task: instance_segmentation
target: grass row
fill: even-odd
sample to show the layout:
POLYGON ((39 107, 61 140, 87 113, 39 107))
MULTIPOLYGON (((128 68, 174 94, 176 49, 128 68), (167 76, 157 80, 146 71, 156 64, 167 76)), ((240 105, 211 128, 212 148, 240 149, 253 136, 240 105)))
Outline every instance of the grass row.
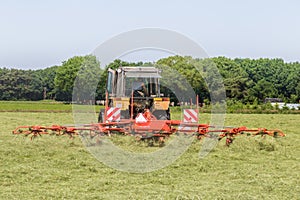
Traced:
MULTIPOLYGON (((72 104, 66 104, 62 102, 52 101, 0 101, 0 112, 72 112, 73 106, 72 104)), ((78 108, 84 110, 88 110, 92 107, 89 105, 74 105, 78 108)), ((96 110, 99 110, 101 106, 94 106, 96 110)))
MULTIPOLYGON (((63 112, 73 112, 73 104, 64 104, 63 102, 51 101, 47 100, 45 101, 0 101, 0 112, 63 112)), ((226 109, 226 113, 234 113, 255 114, 300 114, 300 110, 278 109, 273 108, 270 104, 252 105, 245 105, 238 102, 237 104, 233 104, 227 105, 226 109)), ((80 110, 86 111, 95 110, 98 112, 104 106, 94 105, 75 105, 77 111, 80 110)), ((200 113, 210 113, 212 108, 211 104, 200 108, 200 113)), ((181 112, 184 107, 190 108, 187 106, 183 106, 181 107, 171 107, 171 113, 181 112)), ((218 110, 218 105, 215 105, 213 109, 218 110)))

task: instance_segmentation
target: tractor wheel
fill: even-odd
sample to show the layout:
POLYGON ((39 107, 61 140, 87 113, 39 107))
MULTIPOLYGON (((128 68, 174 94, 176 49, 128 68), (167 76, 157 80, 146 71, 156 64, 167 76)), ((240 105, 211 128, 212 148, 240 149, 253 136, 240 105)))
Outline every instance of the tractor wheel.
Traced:
POLYGON ((121 110, 121 119, 130 119, 130 115, 129 110, 121 110))
POLYGON ((153 113, 154 116, 159 120, 170 120, 170 115, 169 110, 155 110, 153 113))
POLYGON ((98 119, 98 123, 103 123, 104 121, 104 109, 101 109, 99 113, 98 119))

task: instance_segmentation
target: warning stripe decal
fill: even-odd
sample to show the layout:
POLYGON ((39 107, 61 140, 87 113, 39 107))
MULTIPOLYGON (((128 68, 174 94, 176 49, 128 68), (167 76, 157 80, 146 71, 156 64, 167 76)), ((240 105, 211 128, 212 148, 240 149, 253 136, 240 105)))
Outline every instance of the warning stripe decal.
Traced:
POLYGON ((120 108, 110 107, 109 109, 108 107, 107 114, 107 120, 110 121, 120 121, 120 115, 121 117, 120 108))
POLYGON ((184 122, 190 122, 197 123, 198 121, 198 115, 196 111, 197 110, 191 109, 184 109, 184 122))

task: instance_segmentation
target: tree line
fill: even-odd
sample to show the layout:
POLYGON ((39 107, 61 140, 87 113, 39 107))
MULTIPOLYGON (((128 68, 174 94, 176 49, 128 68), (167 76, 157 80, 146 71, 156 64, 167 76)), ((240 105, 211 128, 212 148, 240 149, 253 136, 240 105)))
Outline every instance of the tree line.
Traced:
MULTIPOLYGON (((173 70, 189 83, 190 85, 203 102, 210 102, 210 97, 209 84, 215 84, 213 81, 215 72, 206 73, 211 69, 218 69, 219 73, 222 77, 222 83, 217 83, 214 90, 218 91, 218 84, 223 84, 225 87, 226 97, 228 101, 245 103, 263 102, 265 98, 281 98, 283 101, 295 103, 300 101, 300 62, 295 62, 289 63, 285 62, 281 59, 272 59, 264 58, 258 59, 240 58, 232 59, 224 57, 219 57, 199 59, 186 56, 173 56, 161 59, 152 63, 147 63, 139 62, 133 63, 117 60, 107 65, 105 69, 100 69, 100 62, 92 55, 85 56, 75 56, 65 61, 60 65, 37 70, 27 70, 4 68, 0 68, 0 100, 32 100, 53 99, 59 101, 72 101, 73 91, 80 90, 74 100, 87 100, 104 99, 106 81, 108 68, 116 68, 120 66, 155 66, 164 70, 167 68, 173 70)), ((162 88, 164 93, 174 99, 176 99, 175 95, 169 88, 162 88)), ((180 88, 180 81, 176 84, 180 88)))

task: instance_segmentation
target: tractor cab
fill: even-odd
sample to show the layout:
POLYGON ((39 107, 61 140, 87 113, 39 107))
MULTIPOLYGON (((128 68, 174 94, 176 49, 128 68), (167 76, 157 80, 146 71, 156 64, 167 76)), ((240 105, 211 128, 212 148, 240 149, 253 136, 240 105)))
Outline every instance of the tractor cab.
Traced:
POLYGON ((154 67, 121 67, 115 70, 108 69, 107 85, 106 89, 108 94, 108 106, 113 107, 120 108, 121 112, 121 119, 135 118, 139 113, 144 113, 146 110, 151 112, 157 119, 170 119, 169 108, 170 98, 161 96, 163 95, 160 92, 160 84, 159 80, 161 77, 161 70, 154 67))
POLYGON ((133 96, 145 97, 160 97, 160 93, 159 80, 161 71, 153 67, 121 67, 116 70, 108 69, 107 90, 111 97, 131 97, 133 92, 136 94, 133 96), (142 94, 136 91, 144 92, 142 94))

